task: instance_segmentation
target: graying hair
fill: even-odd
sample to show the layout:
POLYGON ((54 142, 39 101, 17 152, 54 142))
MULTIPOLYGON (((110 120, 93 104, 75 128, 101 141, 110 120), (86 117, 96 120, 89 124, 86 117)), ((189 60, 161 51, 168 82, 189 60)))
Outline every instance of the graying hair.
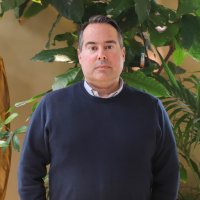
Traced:
POLYGON ((112 19, 106 16, 102 15, 96 15, 91 17, 90 17, 88 21, 89 22, 86 22, 81 26, 80 27, 78 35, 78 47, 81 51, 83 44, 83 33, 86 27, 90 24, 97 24, 95 23, 104 24, 108 24, 115 28, 116 32, 117 30, 118 35, 119 43, 122 48, 123 46, 123 38, 121 30, 116 22, 112 19))

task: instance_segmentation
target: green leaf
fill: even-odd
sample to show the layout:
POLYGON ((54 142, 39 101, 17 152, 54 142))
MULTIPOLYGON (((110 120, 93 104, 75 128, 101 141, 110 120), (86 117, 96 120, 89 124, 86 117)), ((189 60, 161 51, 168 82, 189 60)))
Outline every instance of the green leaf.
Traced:
POLYGON ((4 148, 8 147, 9 144, 5 141, 1 140, 0 141, 0 148, 4 148))
POLYGON ((196 90, 197 90, 196 93, 196 102, 197 112, 200 113, 200 84, 198 84, 196 90))
POLYGON ((195 75, 193 74, 189 77, 194 81, 194 85, 197 86, 200 84, 200 78, 199 78, 195 75))
POLYGON ((107 7, 107 3, 102 1, 87 1, 87 3, 85 3, 84 11, 84 15, 82 19, 83 22, 88 21, 88 20, 91 16, 100 14, 103 15, 107 15, 106 11, 107 7))
POLYGON ((173 103, 176 103, 177 101, 177 99, 164 99, 162 102, 164 106, 167 106, 173 103))
POLYGON ((193 170, 198 176, 200 179, 200 173, 199 168, 195 161, 194 161, 190 158, 189 157, 189 161, 193 170))
POLYGON ((70 46, 71 47, 60 48, 58 49, 44 50, 36 54, 32 59, 34 61, 52 62, 56 62, 54 61, 60 62, 77 63, 78 63, 77 51, 76 50, 74 47, 70 46))
POLYGON ((195 16, 191 15, 186 15, 182 17, 180 25, 180 32, 178 35, 178 41, 181 47, 185 49, 194 59, 200 60, 200 37, 199 33, 200 27, 200 17, 195 16))
POLYGON ((196 11, 196 15, 199 16, 200 16, 200 8, 196 11))
POLYGON ((34 2, 40 4, 42 4, 41 0, 31 0, 34 2))
POLYGON ((166 105, 166 110, 169 111, 172 109, 175 110, 176 108, 177 106, 178 108, 178 104, 176 103, 172 104, 171 104, 167 106, 166 105))
POLYGON ((143 45, 140 45, 142 44, 136 41, 131 38, 132 39, 126 39, 124 40, 124 44, 126 49, 126 53, 125 66, 133 67, 136 66, 134 67, 140 66, 141 53, 144 52, 143 47, 144 49, 143 45))
POLYGON ((169 79, 171 83, 175 88, 179 88, 179 87, 174 75, 173 74, 166 63, 158 50, 157 51, 157 52, 164 68, 166 73, 167 73, 169 79))
POLYGON ((53 85, 52 84, 52 89, 55 90, 63 88, 69 85, 73 82, 74 82, 74 81, 78 75, 80 73, 81 69, 80 67, 73 67, 75 68, 70 68, 67 72, 56 77, 55 76, 55 81, 53 85))
POLYGON ((77 36, 75 34, 68 32, 67 32, 63 34, 59 34, 54 37, 54 40, 53 45, 55 45, 55 42, 58 41, 67 41, 68 46, 72 46, 74 43, 74 42, 78 40, 77 36))
POLYGON ((19 107, 24 105, 28 103, 31 103, 35 101, 46 94, 47 93, 51 91, 52 90, 45 92, 35 96, 27 100, 20 102, 16 103, 15 106, 15 107, 19 107))
POLYGON ((107 7, 107 14, 109 15, 113 15, 111 16, 115 17, 119 15, 123 12, 128 9, 135 4, 132 4, 135 2, 132 0, 125 0, 121 1, 117 0, 112 0, 111 2, 110 0, 110 4, 107 7))
POLYGON ((0 140, 3 139, 7 139, 9 135, 9 131, 4 131, 0 130, 0 140))
POLYGON ((168 93, 165 87, 154 79, 149 77, 145 76, 145 74, 139 71, 132 73, 125 73, 125 71, 122 75, 124 81, 129 85, 138 89, 143 90, 155 96, 160 97, 167 97, 168 95, 168 93))
POLYGON ((184 110, 181 108, 176 108, 178 109, 171 108, 174 110, 169 114, 169 118, 172 119, 178 114, 182 112, 184 110))
POLYGON ((190 114, 188 113, 184 114, 176 121, 176 122, 174 126, 174 130, 177 131, 177 130, 184 121, 184 120, 190 116, 190 114))
POLYGON ((13 132, 14 135, 17 134, 15 135, 20 134, 26 132, 27 128, 27 126, 23 126, 17 129, 13 132))
POLYGON ((18 113, 12 113, 4 122, 4 124, 8 124, 18 116, 18 113))
POLYGON ((175 45, 175 51, 174 51, 172 56, 173 58, 174 63, 177 65, 182 65, 184 60, 186 56, 186 54, 183 48, 181 48, 181 47, 177 41, 175 40, 174 39, 175 43, 174 41, 175 45))
MULTIPOLYGON (((115 16, 114 19, 114 20, 118 22, 119 27, 120 27, 122 32, 124 33, 129 31, 135 33, 136 29, 138 32, 138 27, 137 29, 138 24, 138 20, 137 15, 134 9, 134 6, 132 6, 122 12, 119 16, 115 16), (130 20, 131 19, 133 20, 130 20)), ((132 36, 128 36, 133 38, 133 34, 131 33, 132 36)))
POLYGON ((52 0, 51 3, 56 8, 59 13, 60 14, 65 17, 71 20, 72 20, 77 23, 81 23, 82 22, 82 18, 84 13, 84 7, 83 0, 52 0))
POLYGON ((16 19, 19 19, 19 21, 22 16, 25 10, 26 9, 29 2, 28 0, 26 1, 18 7, 14 8, 14 11, 16 19))
POLYGON ((195 114, 197 109, 196 106, 196 101, 195 96, 192 91, 192 90, 185 87, 182 82, 178 81, 179 89, 175 90, 174 93, 174 94, 178 96, 181 101, 182 101, 187 105, 189 105, 189 107, 187 106, 188 109, 187 110, 189 109, 193 111, 195 114))
POLYGON ((31 4, 27 9, 24 14, 23 17, 28 18, 32 17, 36 15, 46 8, 48 7, 49 3, 50 2, 46 0, 44 1, 40 4, 34 2, 32 3, 31 4))
POLYGON ((186 124, 186 125, 185 129, 183 133, 184 133, 184 138, 185 136, 184 140, 186 143, 190 142, 190 137, 192 133, 193 125, 194 127, 193 119, 189 119, 189 120, 186 124))
POLYGON ((181 67, 176 65, 173 63, 169 61, 168 63, 168 67, 169 67, 173 74, 182 74, 186 73, 186 70, 185 69, 181 67))
POLYGON ((139 21, 141 24, 146 20, 148 19, 150 11, 150 1, 148 0, 135 0, 135 10, 137 14, 139 21))
POLYGON ((169 42, 173 41, 179 30, 179 26, 178 28, 177 24, 168 24, 164 27, 160 27, 158 26, 156 27, 151 25, 150 29, 149 27, 150 38, 152 43, 156 46, 164 46, 168 44, 169 42), (160 29, 162 29, 163 28, 162 32, 160 29))
MULTIPOLYGON (((170 94, 171 92, 170 88, 171 90, 171 85, 167 79, 160 75, 155 75, 154 78, 163 85, 164 85, 164 86, 168 91, 170 94)), ((172 96, 171 93, 170 96, 172 96)))
POLYGON ((192 13, 194 13, 199 9, 200 5, 200 1, 198 0, 179 0, 178 3, 179 1, 177 12, 178 15, 182 15, 192 13))
POLYGON ((12 140, 13 145, 14 149, 18 151, 19 153, 20 150, 20 146, 18 137, 15 135, 13 135, 12 140))
POLYGON ((39 102, 35 102, 32 107, 32 111, 33 113, 39 104, 39 102))
POLYGON ((1 2, 2 11, 5 12, 7 11, 15 8, 18 7, 23 4, 26 0, 3 0, 2 4, 1 2))
POLYGON ((157 26, 159 25, 159 26, 163 25, 163 26, 169 23, 173 23, 173 22, 177 21, 177 19, 176 12, 174 10, 167 8, 164 6, 160 4, 159 4, 155 1, 151 1, 151 6, 150 19, 153 23, 153 24, 157 26))
POLYGON ((183 165, 181 163, 180 168, 180 178, 183 183, 186 183, 188 179, 187 172, 183 165))

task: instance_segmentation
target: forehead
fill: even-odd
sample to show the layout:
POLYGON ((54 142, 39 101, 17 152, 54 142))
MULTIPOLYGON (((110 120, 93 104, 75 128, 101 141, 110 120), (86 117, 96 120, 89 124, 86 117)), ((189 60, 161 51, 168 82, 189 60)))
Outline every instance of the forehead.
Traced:
POLYGON ((118 41, 118 34, 115 28, 108 24, 103 24, 105 23, 99 24, 101 23, 96 23, 94 24, 89 24, 85 29, 83 33, 83 43, 87 43, 88 41, 97 42, 104 42, 108 40, 113 40, 118 41))

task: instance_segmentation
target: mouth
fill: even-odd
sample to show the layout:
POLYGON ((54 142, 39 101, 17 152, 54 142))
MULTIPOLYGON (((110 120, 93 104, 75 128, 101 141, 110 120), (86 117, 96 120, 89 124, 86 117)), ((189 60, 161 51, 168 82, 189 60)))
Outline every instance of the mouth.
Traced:
POLYGON ((108 65, 99 65, 95 67, 97 68, 95 69, 108 69, 112 68, 108 65))

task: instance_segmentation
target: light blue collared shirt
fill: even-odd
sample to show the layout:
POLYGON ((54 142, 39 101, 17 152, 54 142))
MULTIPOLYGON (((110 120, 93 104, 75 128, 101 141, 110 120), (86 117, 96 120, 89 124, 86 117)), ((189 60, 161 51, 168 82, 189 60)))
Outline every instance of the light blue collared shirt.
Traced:
POLYGON ((96 97, 105 98, 109 98, 113 97, 117 95, 122 91, 124 83, 122 78, 120 76, 120 83, 119 88, 115 91, 111 93, 105 97, 101 97, 98 92, 91 87, 87 82, 85 79, 84 83, 84 86, 87 92, 91 95, 96 97))

